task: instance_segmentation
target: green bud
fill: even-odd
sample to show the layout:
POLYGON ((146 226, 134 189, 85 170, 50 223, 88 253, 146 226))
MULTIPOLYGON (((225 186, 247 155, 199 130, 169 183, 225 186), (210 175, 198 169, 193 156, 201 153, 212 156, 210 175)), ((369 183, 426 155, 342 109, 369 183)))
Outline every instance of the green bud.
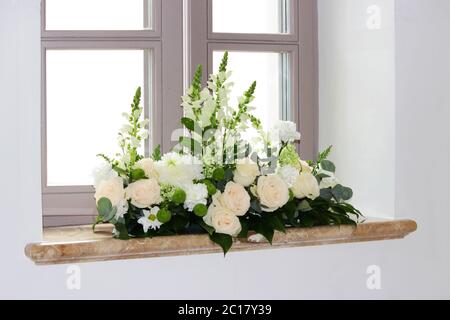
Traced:
POLYGON ((170 211, 168 209, 164 208, 163 208, 159 210, 157 214, 157 219, 158 217, 159 222, 163 223, 163 224, 168 222, 170 221, 172 216, 170 211))
POLYGON ((213 173, 213 177, 215 180, 220 181, 225 179, 225 170, 222 168, 218 168, 216 169, 215 169, 213 173))
POLYGON ((208 209, 206 205, 202 204, 197 204, 194 208, 194 213, 199 217, 204 217, 207 213, 208 209))
POLYGON ((184 190, 177 188, 174 192, 173 196, 172 197, 172 201, 177 204, 179 205, 184 203, 186 199, 186 194, 184 190))
POLYGON ((208 193, 210 196, 214 195, 217 191, 217 189, 214 184, 210 181, 209 180, 205 180, 204 183, 207 187, 208 193))

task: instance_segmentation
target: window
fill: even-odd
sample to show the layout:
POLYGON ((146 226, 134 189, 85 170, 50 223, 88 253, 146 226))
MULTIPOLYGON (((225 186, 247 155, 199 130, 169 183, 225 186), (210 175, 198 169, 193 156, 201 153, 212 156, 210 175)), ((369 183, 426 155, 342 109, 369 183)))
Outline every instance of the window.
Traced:
POLYGON ((302 142, 302 152, 307 158, 315 154, 316 90, 315 44, 316 34, 316 0, 42 0, 42 160, 44 226, 89 224, 96 214, 90 173, 97 160, 95 156, 98 152, 115 153, 115 135, 121 124, 121 110, 126 111, 137 85, 142 87, 144 112, 151 120, 151 138, 144 151, 148 154, 153 145, 160 144, 165 153, 174 143, 171 139, 172 132, 179 127, 179 120, 182 115, 179 98, 190 81, 196 65, 204 65, 204 77, 215 70, 224 51, 230 51, 230 67, 233 71, 232 80, 235 84, 234 95, 240 95, 253 81, 257 80, 256 100, 257 114, 267 127, 276 119, 287 119, 297 122, 300 129, 308 139, 302 142), (253 23, 248 23, 249 13, 253 23))

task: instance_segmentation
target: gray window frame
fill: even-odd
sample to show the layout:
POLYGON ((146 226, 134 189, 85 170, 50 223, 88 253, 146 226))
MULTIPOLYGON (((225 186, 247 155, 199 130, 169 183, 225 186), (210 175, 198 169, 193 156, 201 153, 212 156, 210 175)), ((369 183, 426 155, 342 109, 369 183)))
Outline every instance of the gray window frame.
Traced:
MULTIPOLYGON (((212 48, 221 50, 265 51, 290 52, 289 72, 291 79, 291 84, 290 88, 284 88, 284 92, 289 93, 290 110, 282 110, 282 117, 287 120, 291 120, 297 123, 303 137, 299 150, 304 158, 313 159, 317 153, 318 147, 318 75, 317 56, 318 52, 317 37, 317 0, 289 0, 290 16, 289 34, 250 34, 228 33, 215 33, 212 29, 212 0, 199 0, 193 1, 185 0, 186 33, 188 39, 185 43, 186 64, 185 69, 185 86, 187 86, 198 63, 208 67, 204 69, 203 79, 207 79, 207 75, 212 72, 212 48)), ((287 0, 279 0, 282 5, 287 0)))
POLYGON ((289 74, 291 75, 290 100, 293 109, 283 111, 283 116, 297 122, 304 138, 300 150, 304 158, 313 158, 317 151, 318 140, 317 131, 318 116, 317 19, 317 0, 290 0, 292 15, 289 28, 290 34, 233 34, 212 32, 212 15, 211 0, 151 0, 153 4, 152 30, 122 31, 105 31, 45 30, 45 0, 41 0, 42 86, 41 116, 42 128, 42 177, 43 199, 43 227, 86 224, 91 223, 96 213, 93 204, 93 188, 89 186, 72 186, 48 187, 46 183, 46 102, 45 53, 47 49, 151 49, 153 54, 152 82, 144 85, 152 88, 153 98, 149 103, 147 92, 144 97, 147 115, 151 105, 153 114, 151 118, 153 139, 153 144, 161 144, 163 152, 167 152, 177 142, 171 141, 173 131, 180 127, 179 120, 182 116, 180 105, 180 97, 191 80, 193 72, 198 64, 204 65, 204 79, 212 70, 212 49, 289 52, 291 59, 289 74))

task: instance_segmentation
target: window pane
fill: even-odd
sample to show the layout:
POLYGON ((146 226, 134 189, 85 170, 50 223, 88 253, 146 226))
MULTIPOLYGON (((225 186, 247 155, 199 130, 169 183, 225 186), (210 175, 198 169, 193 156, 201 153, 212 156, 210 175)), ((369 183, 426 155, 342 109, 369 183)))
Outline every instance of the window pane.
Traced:
POLYGON ((148 23, 146 17, 150 17, 149 11, 151 7, 151 0, 46 0, 46 30, 141 30, 147 28, 148 23))
POLYGON ((267 34, 288 33, 288 7, 289 0, 213 0, 212 18, 213 32, 224 33, 244 33, 267 34))
POLYGON ((117 139, 117 133, 125 121, 120 114, 128 111, 136 88, 144 83, 144 50, 47 50, 47 185, 52 186, 75 185, 92 185, 91 173, 98 160, 96 156, 99 152, 114 156, 118 152, 117 139))
MULTIPOLYGON (((250 104, 257 108, 253 113, 261 120, 264 128, 270 128, 275 121, 283 117, 283 110, 287 108, 288 99, 284 101, 282 99, 282 93, 288 81, 288 74, 283 73, 283 60, 287 60, 287 54, 275 52, 254 52, 232 51, 229 54, 228 70, 232 70, 232 75, 230 79, 234 84, 230 97, 230 103, 232 106, 237 105, 238 98, 249 88, 253 81, 257 81, 255 96, 255 100, 250 104)), ((218 68, 224 52, 223 51, 213 51, 213 65, 215 72, 218 68)))

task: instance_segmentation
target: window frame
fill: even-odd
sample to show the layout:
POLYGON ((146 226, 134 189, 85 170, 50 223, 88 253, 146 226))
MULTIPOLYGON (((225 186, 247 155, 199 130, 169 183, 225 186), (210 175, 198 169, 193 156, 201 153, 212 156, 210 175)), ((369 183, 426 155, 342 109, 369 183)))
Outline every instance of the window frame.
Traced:
MULTIPOLYGON (((153 102, 152 111, 154 115, 151 119, 154 144, 161 144, 162 152, 167 152, 177 142, 171 141, 173 130, 180 128, 179 120, 182 116, 180 97, 189 85, 196 66, 202 63, 205 83, 212 66, 212 49, 244 48, 248 51, 258 51, 263 50, 282 52, 290 51, 292 55, 291 68, 292 120, 297 122, 304 138, 301 145, 302 156, 307 159, 312 158, 317 154, 318 99, 317 36, 317 0, 290 0, 294 9, 291 20, 290 34, 233 34, 212 32, 212 8, 210 0, 173 0, 169 1, 153 0, 153 30, 120 31, 84 30, 80 31, 66 30, 45 30, 45 0, 41 0, 41 41, 42 51, 41 118, 42 128, 41 133, 43 220, 44 227, 54 226, 87 224, 91 223, 96 213, 93 204, 93 188, 89 186, 70 186, 50 187, 46 185, 47 174, 46 123, 46 64, 45 53, 47 49, 81 49, 77 45, 84 49, 153 49, 153 102)), ((144 102, 149 100, 144 94, 144 102)), ((148 117, 149 108, 146 112, 148 117)))
POLYGON ((298 42, 298 27, 299 19, 298 0, 277 0, 281 3, 289 3, 289 11, 290 15, 289 20, 289 33, 275 33, 271 34, 263 33, 233 33, 213 32, 213 0, 209 0, 207 3, 207 14, 208 36, 208 40, 220 40, 243 41, 262 41, 285 42, 298 42))
POLYGON ((144 15, 144 22, 148 20, 148 6, 152 6, 152 17, 151 19, 152 25, 149 29, 135 30, 46 30, 46 0, 41 0, 41 37, 46 38, 51 38, 55 39, 60 38, 75 38, 79 39, 82 38, 125 38, 129 39, 132 38, 140 39, 147 38, 161 38, 161 23, 162 19, 161 15, 162 9, 162 0, 151 0, 143 1, 144 7, 143 11, 144 15))
POLYGON ((317 155, 318 149, 318 49, 317 0, 291 0, 291 23, 294 27, 290 29, 291 34, 264 34, 214 33, 212 29, 212 0, 201 0, 193 1, 185 0, 185 26, 188 39, 185 44, 186 63, 185 70, 185 86, 187 87, 197 65, 201 64, 209 67, 203 69, 203 78, 205 82, 211 69, 212 53, 209 47, 214 46, 222 50, 241 46, 246 51, 258 51, 258 48, 273 48, 277 46, 281 48, 289 48, 296 47, 295 53, 290 65, 291 83, 291 121, 296 122, 303 137, 299 150, 305 159, 312 159, 317 155))
MULTIPOLYGON (((152 112, 150 127, 153 140, 146 144, 147 155, 153 145, 160 144, 164 152, 168 151, 172 144, 170 140, 172 131, 177 128, 178 122, 174 118, 180 119, 182 113, 179 103, 179 98, 183 92, 182 70, 183 62, 182 32, 183 6, 183 0, 164 1, 160 0, 152 0, 153 7, 152 30, 129 30, 125 31, 115 30, 85 30, 81 31, 67 30, 45 30, 45 16, 46 0, 41 0, 41 157, 42 161, 41 172, 43 219, 44 227, 68 225, 91 224, 96 214, 93 199, 94 190, 92 186, 47 186, 47 174, 46 79, 46 50, 63 49, 121 50, 134 49, 151 50, 153 64, 151 77, 145 75, 144 80, 143 101, 146 117, 152 112), (153 91, 149 102, 149 90, 153 91)), ((145 71, 149 69, 144 61, 145 71)))

